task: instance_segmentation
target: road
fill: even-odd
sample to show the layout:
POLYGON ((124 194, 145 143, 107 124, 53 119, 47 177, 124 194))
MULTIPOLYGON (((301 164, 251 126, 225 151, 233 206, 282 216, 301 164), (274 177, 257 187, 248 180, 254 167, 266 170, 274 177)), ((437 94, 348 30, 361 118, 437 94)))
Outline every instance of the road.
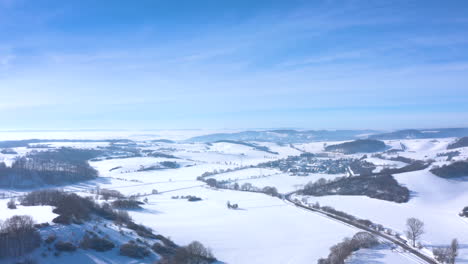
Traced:
POLYGON ((439 264, 437 261, 430 257, 415 249, 403 242, 391 236, 368 227, 354 222, 348 219, 335 215, 331 213, 316 209, 306 206, 299 202, 294 201, 291 196, 297 192, 292 192, 285 195, 285 199, 290 203, 296 206, 301 208, 333 219, 344 224, 349 225, 362 230, 373 234, 384 240, 399 246, 407 251, 425 263, 435 264, 439 264))

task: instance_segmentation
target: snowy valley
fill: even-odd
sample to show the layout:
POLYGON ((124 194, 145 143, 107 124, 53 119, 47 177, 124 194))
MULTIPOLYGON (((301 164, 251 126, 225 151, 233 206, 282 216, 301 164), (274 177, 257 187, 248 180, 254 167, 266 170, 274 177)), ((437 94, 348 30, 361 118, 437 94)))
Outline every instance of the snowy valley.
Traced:
POLYGON ((382 134, 375 133, 368 139, 365 133, 333 133, 330 141, 323 132, 315 139, 312 132, 264 131, 248 138, 252 134, 190 131, 161 131, 152 135, 133 132, 83 132, 1 133, 6 140, 0 142, 0 218, 2 230, 0 243, 16 250, 0 249, 0 263, 289 263, 294 264, 317 263, 337 263, 333 259, 339 250, 347 263, 442 263, 438 249, 446 249, 454 238, 459 242, 457 263, 468 262, 468 210, 463 215, 463 209, 468 206, 468 146, 464 137, 434 134, 435 137, 382 134), (415 239, 408 237, 407 219, 415 218, 424 224, 424 233, 415 239), (27 241, 11 242, 16 238, 10 230, 19 230, 28 234, 27 241), (18 226, 20 222, 30 227, 25 229, 18 226))

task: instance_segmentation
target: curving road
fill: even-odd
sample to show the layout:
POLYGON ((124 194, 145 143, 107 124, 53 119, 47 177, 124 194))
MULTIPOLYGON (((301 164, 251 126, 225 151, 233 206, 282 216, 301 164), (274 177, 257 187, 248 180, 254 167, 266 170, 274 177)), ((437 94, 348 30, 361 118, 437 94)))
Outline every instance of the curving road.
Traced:
POLYGON ((354 222, 347 219, 331 213, 320 210, 315 209, 304 205, 291 199, 291 196, 297 192, 292 192, 285 195, 285 200, 294 205, 303 209, 331 218, 344 224, 350 225, 357 228, 375 235, 382 239, 397 245, 406 250, 413 255, 425 263, 435 264, 439 264, 439 262, 415 249, 403 242, 391 236, 368 227, 354 222))

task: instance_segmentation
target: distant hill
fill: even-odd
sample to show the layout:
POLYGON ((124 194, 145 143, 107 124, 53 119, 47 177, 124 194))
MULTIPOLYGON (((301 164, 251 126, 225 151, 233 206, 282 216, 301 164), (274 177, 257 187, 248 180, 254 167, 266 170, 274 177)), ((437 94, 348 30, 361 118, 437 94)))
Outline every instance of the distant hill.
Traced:
POLYGON ((279 154, 278 152, 274 152, 269 149, 268 147, 264 146, 260 146, 256 144, 241 141, 227 140, 220 140, 213 143, 226 143, 242 145, 253 148, 254 150, 263 151, 272 154, 279 154))
POLYGON ((175 143, 175 141, 167 139, 155 139, 157 140, 153 140, 150 142, 157 143, 175 143))
POLYGON ((452 149, 464 147, 468 147, 468 137, 464 137, 460 138, 455 142, 449 145, 448 145, 447 149, 452 149))
POLYGON ((132 140, 124 139, 106 139, 98 140, 76 139, 28 139, 26 140, 18 140, 4 141, 0 141, 0 148, 9 148, 24 147, 28 147, 30 143, 31 144, 51 143, 58 142, 80 142, 84 143, 95 142, 99 142, 120 143, 130 143, 134 142, 132 140))
POLYGON ((261 141, 266 142, 289 143, 301 143, 315 141, 326 141, 349 140, 365 137, 366 135, 378 133, 377 131, 371 130, 309 130, 305 131, 293 130, 270 130, 268 131, 246 131, 234 133, 218 133, 194 137, 185 141, 190 142, 213 142, 225 140, 240 141, 261 141))
POLYGON ((326 151, 336 152, 340 152, 346 154, 362 153, 366 153, 382 151, 386 149, 386 146, 384 142, 378 140, 374 140, 367 139, 363 140, 357 140, 334 145, 330 145, 326 147, 325 148, 326 151))
POLYGON ((435 138, 458 137, 468 136, 468 128, 443 128, 441 129, 427 129, 423 130, 413 129, 400 130, 392 132, 379 134, 370 135, 368 138, 371 139, 388 140, 399 139, 414 139, 435 138))

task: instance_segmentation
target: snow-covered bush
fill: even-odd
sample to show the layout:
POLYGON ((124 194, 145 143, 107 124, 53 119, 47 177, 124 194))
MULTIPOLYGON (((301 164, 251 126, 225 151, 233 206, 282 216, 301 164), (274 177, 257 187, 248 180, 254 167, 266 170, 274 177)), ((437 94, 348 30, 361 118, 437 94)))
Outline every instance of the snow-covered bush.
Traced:
POLYGON ((132 258, 136 258, 141 259, 149 255, 150 251, 145 247, 137 244, 133 241, 129 241, 129 242, 120 246, 120 255, 127 256, 132 258))
POLYGON ((104 238, 99 237, 95 234, 90 233, 92 234, 87 233, 83 238, 80 244, 80 247, 84 249, 92 249, 101 252, 107 251, 112 249, 116 246, 115 245, 114 243, 104 238))
POLYGON ((55 243, 55 249, 59 251, 64 251, 69 252, 76 251, 77 247, 75 245, 70 242, 59 241, 55 243))
POLYGON ((143 208, 139 205, 143 204, 143 203, 136 200, 124 199, 119 199, 112 202, 112 207, 119 209, 139 209, 143 208))

